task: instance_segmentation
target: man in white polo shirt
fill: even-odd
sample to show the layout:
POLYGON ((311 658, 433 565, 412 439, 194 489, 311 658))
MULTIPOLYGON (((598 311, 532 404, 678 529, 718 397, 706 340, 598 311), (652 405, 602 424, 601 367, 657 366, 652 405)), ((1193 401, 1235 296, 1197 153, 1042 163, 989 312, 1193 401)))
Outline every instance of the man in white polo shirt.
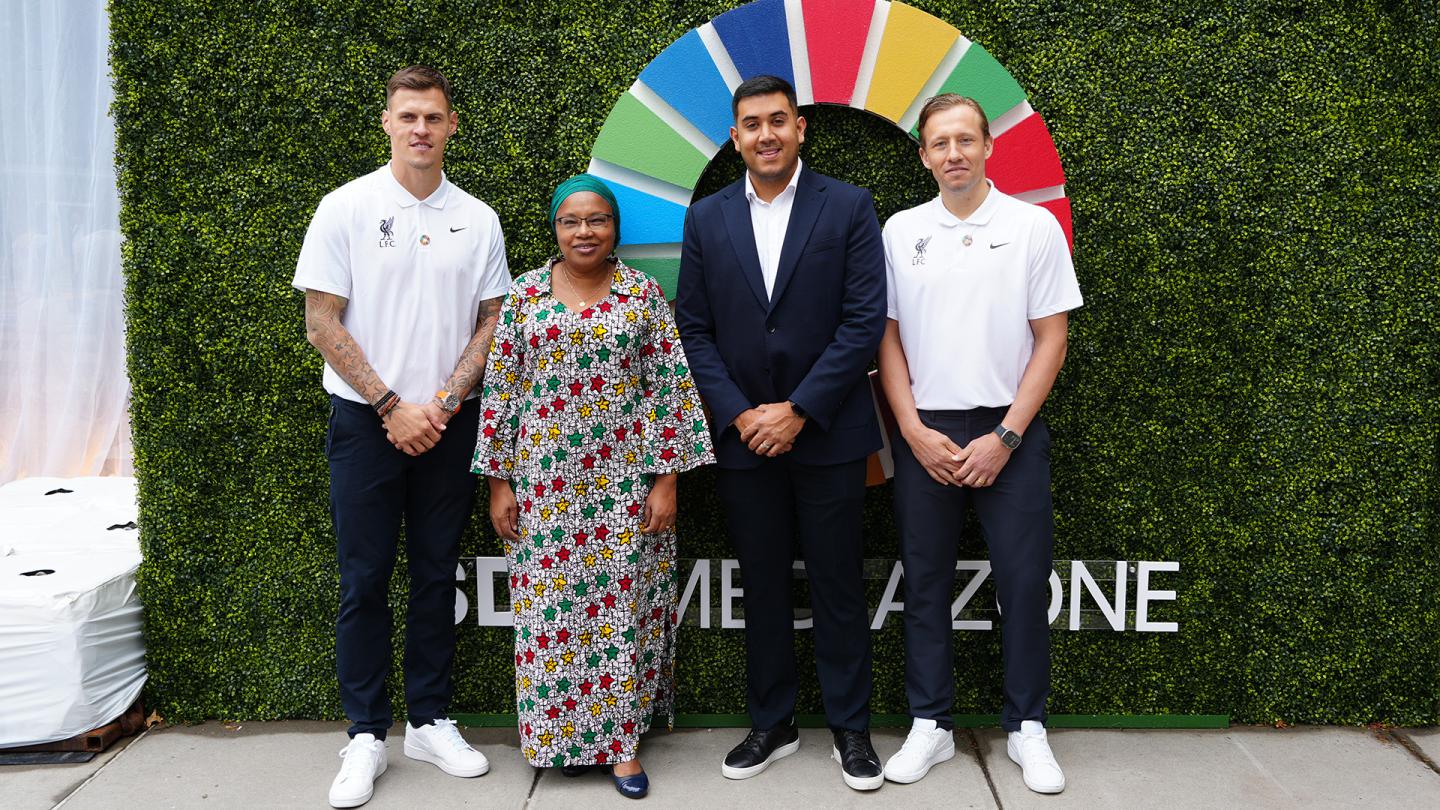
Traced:
POLYGON ((920 158, 936 179, 940 194, 931 201, 893 216, 884 227, 889 321, 879 352, 880 377, 903 439, 894 443, 894 498, 905 584, 906 688, 913 724, 903 748, 885 764, 885 777, 895 782, 914 782, 954 754, 951 712, 954 690, 951 612, 959 534, 967 507, 974 505, 987 543, 1002 616, 1004 678, 1002 722, 1009 756, 1022 767, 1026 785, 1037 792, 1059 793, 1066 781, 1049 747, 1044 726, 1050 667, 1047 595, 1053 548, 1049 434, 1038 414, 1065 360, 1068 311, 1083 304, 1065 237, 1053 214, 999 192, 985 177, 985 163, 993 147, 987 118, 976 101, 950 93, 927 100, 919 117, 920 158))
POLYGON ((489 770, 485 756, 468 746, 446 715, 454 654, 454 581, 461 535, 472 513, 476 479, 468 470, 477 435, 477 408, 461 406, 480 382, 502 300, 510 281, 500 224, 492 208, 446 181, 442 166, 445 145, 458 127, 447 80, 431 67, 415 66, 400 70, 389 80, 382 124, 391 142, 391 162, 325 196, 304 239, 293 284, 306 292, 307 337, 325 359, 324 386, 333 402, 326 445, 331 477, 330 498, 339 558, 341 601, 337 623, 338 678, 351 738, 328 798, 334 807, 355 807, 370 800, 374 779, 386 770, 385 736, 393 720, 385 682, 392 654, 388 588, 403 520, 410 581, 404 660, 407 716, 404 753, 457 776, 478 776, 489 770))

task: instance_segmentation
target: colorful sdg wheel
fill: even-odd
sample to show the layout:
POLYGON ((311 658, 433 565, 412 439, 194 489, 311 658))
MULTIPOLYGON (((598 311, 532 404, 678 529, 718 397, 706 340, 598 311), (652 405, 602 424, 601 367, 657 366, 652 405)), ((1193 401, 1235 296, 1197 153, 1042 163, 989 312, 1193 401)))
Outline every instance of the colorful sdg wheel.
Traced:
POLYGON ((616 103, 597 136, 588 170, 611 186, 625 214, 624 242, 617 251, 627 263, 654 276, 673 299, 678 268, 684 215, 707 164, 729 140, 731 94, 743 80, 763 73, 784 77, 795 87, 800 105, 833 104, 865 110, 896 124, 913 138, 920 108, 926 98, 945 91, 975 97, 990 118, 995 144, 986 172, 999 190, 1051 210, 1073 244, 1071 213, 1060 160, 1046 124, 1029 104, 1021 87, 990 54, 945 22, 911 6, 887 0, 755 0, 686 33, 658 55, 616 103))

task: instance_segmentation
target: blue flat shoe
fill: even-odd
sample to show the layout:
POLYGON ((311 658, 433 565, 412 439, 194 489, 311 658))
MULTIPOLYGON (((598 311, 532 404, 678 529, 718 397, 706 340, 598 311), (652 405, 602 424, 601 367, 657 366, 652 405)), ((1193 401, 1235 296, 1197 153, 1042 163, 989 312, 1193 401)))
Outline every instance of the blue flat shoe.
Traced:
POLYGON ((639 799, 644 797, 648 794, 649 782, 647 774, 642 770, 640 773, 628 776, 617 776, 612 770, 611 775, 617 791, 623 796, 628 798, 639 799))

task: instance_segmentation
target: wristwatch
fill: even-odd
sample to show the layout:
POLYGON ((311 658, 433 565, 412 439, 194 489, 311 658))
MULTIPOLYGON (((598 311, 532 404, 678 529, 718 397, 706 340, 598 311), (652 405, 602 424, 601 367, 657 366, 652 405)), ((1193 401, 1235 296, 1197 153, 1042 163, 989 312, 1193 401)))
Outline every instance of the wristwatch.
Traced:
POLYGON ((1022 435, 1014 431, 1007 428, 1002 424, 996 427, 993 432, 999 437, 1002 443, 1008 448, 1012 450, 1016 449, 1022 444, 1022 435))
POLYGON ((436 392, 435 396, 441 409, 452 416, 456 415, 459 411, 461 407, 462 401, 458 393, 450 392, 445 390, 441 390, 436 392))

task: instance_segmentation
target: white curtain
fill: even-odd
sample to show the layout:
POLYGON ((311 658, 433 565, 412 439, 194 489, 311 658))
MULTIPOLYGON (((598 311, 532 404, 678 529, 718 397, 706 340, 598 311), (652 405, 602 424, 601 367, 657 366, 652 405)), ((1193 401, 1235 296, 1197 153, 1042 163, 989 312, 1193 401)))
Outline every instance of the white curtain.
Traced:
POLYGON ((0 484, 20 477, 133 474, 127 411, 129 388, 125 367, 118 203, 114 167, 114 132, 109 110, 113 96, 107 61, 108 25, 104 0, 0 0, 0 484))

